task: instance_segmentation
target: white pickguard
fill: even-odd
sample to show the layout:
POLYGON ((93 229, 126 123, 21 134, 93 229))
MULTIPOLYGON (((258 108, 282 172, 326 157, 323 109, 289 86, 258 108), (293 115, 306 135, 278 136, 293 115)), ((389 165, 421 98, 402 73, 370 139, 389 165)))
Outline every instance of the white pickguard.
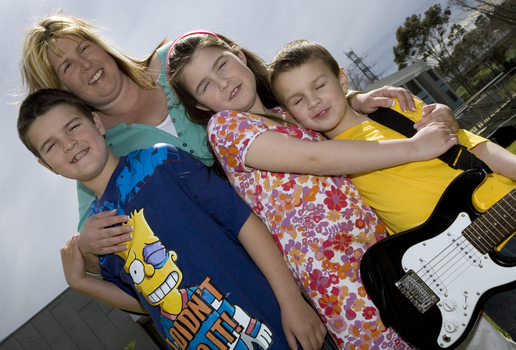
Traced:
POLYGON ((413 246, 406 251, 402 259, 402 266, 405 271, 413 270, 440 299, 438 306, 442 314, 443 322, 440 334, 437 340, 440 347, 447 348, 456 342, 463 334, 471 319, 472 313, 479 299, 486 291, 514 280, 516 275, 511 269, 500 266, 493 262, 488 255, 481 255, 465 238, 461 236, 461 232, 471 223, 468 213, 460 213, 453 224, 445 231, 436 237, 413 246))

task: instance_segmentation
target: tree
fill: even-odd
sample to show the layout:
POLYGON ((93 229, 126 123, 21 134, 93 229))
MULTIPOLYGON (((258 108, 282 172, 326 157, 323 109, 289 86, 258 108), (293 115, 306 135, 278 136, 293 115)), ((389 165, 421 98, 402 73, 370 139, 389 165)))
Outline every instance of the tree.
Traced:
MULTIPOLYGON (((483 73, 481 79, 477 74, 487 68, 499 73, 502 69, 507 70, 512 66, 506 60, 508 54, 512 52, 516 46, 515 34, 516 32, 516 27, 508 24, 493 17, 488 18, 486 14, 472 13, 472 18, 476 18, 475 22, 476 28, 469 31, 462 37, 461 41, 454 46, 451 58, 454 66, 459 67, 462 76, 467 78, 471 85, 475 82, 474 84, 480 88, 484 82, 482 79, 491 75, 483 73)), ((457 86, 454 82, 450 81, 451 86, 457 86)), ((516 0, 510 0, 516 2, 516 0)))
POLYGON ((491 19, 496 19, 512 26, 516 26, 516 0, 506 0, 500 3, 499 1, 491 0, 449 0, 450 4, 458 7, 465 11, 475 11, 480 13, 491 19))
POLYGON ((449 6, 443 11, 439 3, 429 8, 424 14, 425 16, 422 20, 421 15, 414 15, 407 17, 404 26, 400 26, 396 32, 396 37, 398 41, 398 45, 393 48, 394 56, 394 62, 398 64, 398 68, 401 69, 412 63, 421 60, 426 61, 429 59, 433 59, 439 64, 439 68, 446 74, 450 74, 462 84, 470 94, 475 93, 473 89, 461 75, 459 69, 455 66, 450 58, 455 44, 460 41, 465 32, 464 28, 458 24, 454 24, 448 29, 451 12, 449 6))

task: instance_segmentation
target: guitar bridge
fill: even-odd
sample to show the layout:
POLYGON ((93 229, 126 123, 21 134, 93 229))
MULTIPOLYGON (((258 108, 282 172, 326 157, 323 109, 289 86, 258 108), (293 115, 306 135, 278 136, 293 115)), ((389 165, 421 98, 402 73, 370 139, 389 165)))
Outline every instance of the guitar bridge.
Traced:
POLYGON ((396 287, 403 293, 406 298, 410 300, 415 307, 422 313, 424 313, 430 308, 434 305, 440 300, 437 296, 419 276, 412 270, 409 270, 399 281, 395 283, 396 287))

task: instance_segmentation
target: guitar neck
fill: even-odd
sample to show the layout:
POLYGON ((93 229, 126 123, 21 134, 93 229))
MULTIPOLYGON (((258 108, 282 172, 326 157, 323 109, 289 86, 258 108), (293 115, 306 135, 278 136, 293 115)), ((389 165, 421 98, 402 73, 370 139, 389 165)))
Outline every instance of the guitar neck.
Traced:
POLYGON ((500 244, 516 231, 516 188, 505 196, 499 201, 477 218, 462 232, 464 236, 482 255, 486 254, 492 249, 500 244))

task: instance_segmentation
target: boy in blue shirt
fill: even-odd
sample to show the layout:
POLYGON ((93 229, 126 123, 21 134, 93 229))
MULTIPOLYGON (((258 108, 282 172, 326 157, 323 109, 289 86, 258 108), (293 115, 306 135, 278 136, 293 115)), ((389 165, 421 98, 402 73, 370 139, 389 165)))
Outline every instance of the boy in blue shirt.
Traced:
POLYGON ((85 274, 85 263, 78 246, 78 236, 71 237, 61 251, 65 276, 70 287, 113 306, 131 311, 149 312, 171 349, 198 349, 233 347, 237 349, 251 349, 256 345, 264 349, 296 347, 296 338, 305 350, 321 348, 326 330, 316 314, 303 299, 270 234, 261 222, 238 197, 233 188, 188 154, 173 146, 161 144, 118 158, 112 154, 103 138, 105 130, 98 116, 72 94, 61 90, 40 90, 29 96, 22 104, 18 119, 18 132, 22 141, 44 167, 67 178, 76 179, 96 193, 98 199, 91 205, 90 216, 102 211, 118 209, 118 213, 130 216, 127 224, 134 226, 133 239, 127 243, 128 249, 122 252, 101 256, 99 260, 103 281, 85 274))

